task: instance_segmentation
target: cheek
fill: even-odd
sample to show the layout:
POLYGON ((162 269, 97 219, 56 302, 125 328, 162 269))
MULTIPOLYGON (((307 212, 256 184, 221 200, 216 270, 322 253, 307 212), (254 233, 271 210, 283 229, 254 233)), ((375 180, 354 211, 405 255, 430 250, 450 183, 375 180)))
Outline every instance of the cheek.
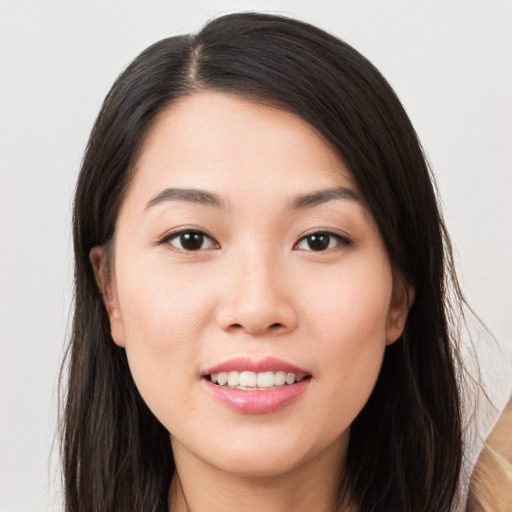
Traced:
POLYGON ((144 270, 137 272, 126 272, 122 261, 118 267, 119 275, 127 276, 118 287, 119 304, 125 341, 125 348, 132 375, 141 394, 148 405, 154 412, 176 407, 188 407, 180 397, 185 396, 181 391, 192 384, 198 379, 199 371, 198 366, 200 347, 199 340, 212 313, 211 298, 206 287, 199 280, 180 272, 167 272, 160 266, 147 264, 144 270), (166 404, 159 403, 165 396, 166 404))
POLYGON ((165 263, 153 264, 149 262, 137 273, 120 265, 119 274, 126 276, 118 287, 122 320, 128 344, 143 344, 146 348, 158 351, 167 349, 170 339, 182 349, 194 339, 194 335, 206 322, 211 306, 211 288, 205 285, 200 275, 177 269, 167 269, 165 263))
POLYGON ((386 325, 392 286, 391 275, 385 268, 377 267, 375 272, 359 272, 355 270, 346 274, 341 273, 337 279, 316 280, 316 292, 310 295, 310 310, 304 313, 310 317, 308 338, 316 340, 311 346, 318 363, 318 384, 325 383, 323 397, 325 404, 333 404, 334 425, 339 421, 349 424, 366 403, 374 387, 379 374, 386 345, 386 325))
POLYGON ((381 264, 364 265, 364 261, 359 264, 350 266, 337 272, 330 271, 318 272, 310 276, 305 275, 301 303, 303 307, 302 315, 309 318, 308 322, 319 334, 320 339, 329 340, 330 348, 335 351, 346 345, 356 349, 364 349, 365 344, 386 343, 386 328, 392 291, 392 280, 391 273, 384 260, 381 264))

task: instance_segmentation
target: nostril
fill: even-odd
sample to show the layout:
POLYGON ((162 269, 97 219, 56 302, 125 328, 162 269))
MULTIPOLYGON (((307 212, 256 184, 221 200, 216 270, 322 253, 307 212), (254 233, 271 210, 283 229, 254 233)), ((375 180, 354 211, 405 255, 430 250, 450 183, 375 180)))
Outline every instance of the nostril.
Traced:
MULTIPOLYGON (((283 327, 283 324, 281 323, 274 323, 269 326, 269 329, 275 330, 283 327)), ((243 328, 243 325, 239 323, 235 323, 230 326, 233 328, 243 328)))

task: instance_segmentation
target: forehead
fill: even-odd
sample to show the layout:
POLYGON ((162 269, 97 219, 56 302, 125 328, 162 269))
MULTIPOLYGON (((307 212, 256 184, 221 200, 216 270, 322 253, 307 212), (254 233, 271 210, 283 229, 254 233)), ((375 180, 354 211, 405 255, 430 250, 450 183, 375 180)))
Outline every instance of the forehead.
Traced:
POLYGON ((337 186, 355 186, 351 173, 338 154, 315 128, 293 113, 228 94, 211 92, 200 92, 182 99, 165 109, 156 119, 144 142, 135 166, 134 188, 147 194, 168 186, 189 186, 212 188, 220 193, 229 195, 230 191, 245 191, 252 195, 263 192, 276 194, 282 192, 299 193, 309 190, 337 186), (286 183, 286 190, 281 189, 286 183))

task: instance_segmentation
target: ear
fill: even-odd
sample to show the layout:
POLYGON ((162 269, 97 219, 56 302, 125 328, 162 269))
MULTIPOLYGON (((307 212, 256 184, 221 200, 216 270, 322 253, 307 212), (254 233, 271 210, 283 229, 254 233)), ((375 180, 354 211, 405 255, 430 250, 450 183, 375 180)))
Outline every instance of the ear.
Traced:
POLYGON ((124 334, 119 307, 116 295, 115 284, 113 277, 109 260, 110 256, 107 248, 104 246, 96 246, 92 248, 89 254, 89 258, 95 275, 97 285, 102 296, 105 307, 109 318, 111 329, 111 335, 115 343, 119 346, 124 347, 124 334))
POLYGON ((409 311, 414 301, 415 295, 414 288, 405 282, 403 278, 395 275, 393 279, 393 289, 387 321, 386 344, 389 345, 395 342, 403 333, 409 311))

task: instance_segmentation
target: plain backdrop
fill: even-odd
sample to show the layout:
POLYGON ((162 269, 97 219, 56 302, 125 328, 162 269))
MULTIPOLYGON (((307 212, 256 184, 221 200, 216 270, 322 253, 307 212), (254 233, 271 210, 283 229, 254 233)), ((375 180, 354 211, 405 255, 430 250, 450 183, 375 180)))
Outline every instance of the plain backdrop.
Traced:
POLYGON ((478 348, 485 380, 495 383, 497 405, 502 407, 511 388, 510 361, 512 338, 512 3, 508 0, 457 1, 453 0, 321 1, 151 1, 110 0, 56 1, 0 0, 0 333, 1 341, 0 364, 0 511, 7 512, 60 510, 57 440, 57 377, 69 328, 72 291, 72 258, 70 224, 72 196, 80 161, 92 123, 113 80, 128 62, 150 43, 173 34, 197 31, 208 18, 236 10, 265 10, 299 17, 338 35, 361 51, 383 72, 401 98, 417 130, 437 176, 447 222, 457 249, 461 280, 471 303, 494 333, 499 345, 482 342, 478 348))

